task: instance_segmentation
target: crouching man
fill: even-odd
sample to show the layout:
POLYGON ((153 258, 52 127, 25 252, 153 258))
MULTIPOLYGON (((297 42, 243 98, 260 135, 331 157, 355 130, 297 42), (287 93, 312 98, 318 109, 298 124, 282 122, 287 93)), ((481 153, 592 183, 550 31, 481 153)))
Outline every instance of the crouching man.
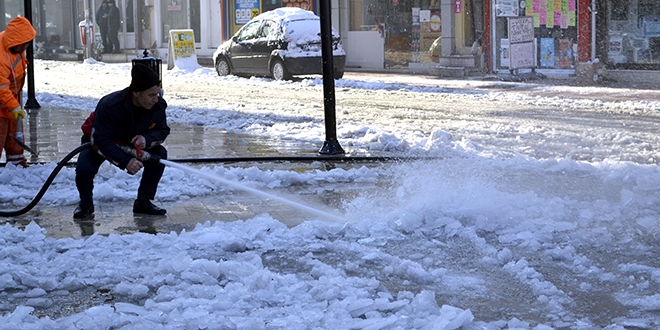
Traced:
POLYGON ((94 178, 101 164, 106 160, 133 175, 144 169, 133 207, 133 213, 156 215, 166 215, 166 210, 156 206, 151 202, 155 197, 158 184, 164 171, 164 165, 154 160, 142 161, 122 151, 120 145, 136 148, 163 159, 167 159, 167 150, 161 145, 170 132, 166 119, 167 104, 160 94, 161 90, 159 77, 152 69, 142 64, 134 64, 131 73, 132 80, 129 87, 104 96, 98 103, 95 111, 82 126, 83 132, 82 143, 91 142, 92 148, 85 149, 79 154, 76 169, 76 184, 80 198, 80 202, 72 217, 79 219, 91 217, 94 212, 93 196, 94 178))

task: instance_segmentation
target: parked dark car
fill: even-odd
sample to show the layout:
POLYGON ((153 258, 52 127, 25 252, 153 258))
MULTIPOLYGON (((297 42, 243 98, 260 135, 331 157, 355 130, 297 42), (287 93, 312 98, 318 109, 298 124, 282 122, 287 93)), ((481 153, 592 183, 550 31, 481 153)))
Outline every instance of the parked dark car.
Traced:
MULTIPOLYGON (((231 38, 218 47, 213 56, 216 72, 222 77, 230 74, 246 76, 269 76, 276 80, 290 80, 294 75, 323 74, 322 61, 320 27, 320 18, 310 11, 292 7, 285 7, 262 13, 248 22, 231 38)), ((344 52, 339 34, 332 28, 333 63, 334 67, 333 74, 336 79, 342 78, 344 73, 346 52, 344 52)))

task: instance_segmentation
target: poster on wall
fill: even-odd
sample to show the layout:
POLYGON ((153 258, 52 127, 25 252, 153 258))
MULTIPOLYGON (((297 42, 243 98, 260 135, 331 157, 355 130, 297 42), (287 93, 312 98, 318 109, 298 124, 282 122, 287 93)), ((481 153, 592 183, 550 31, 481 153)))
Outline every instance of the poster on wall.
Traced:
POLYGON ((420 10, 420 29, 422 33, 425 33, 430 32, 430 23, 431 11, 429 10, 420 10))
POLYGON ((660 36, 660 22, 656 21, 648 21, 644 20, 643 23, 643 30, 645 35, 651 37, 655 37, 660 36))
POLYGON ((557 53, 556 60, 559 64, 559 68, 571 68, 573 65, 573 53, 572 49, 573 47, 571 39, 559 39, 559 49, 557 53))
POLYGON ((412 25, 410 46, 411 48, 411 57, 412 55, 411 63, 419 63, 421 57, 420 50, 420 40, 421 32, 420 34, 421 8, 416 7, 412 7, 412 25))
MULTIPOLYGON (((545 26, 547 28, 553 28, 554 26, 558 26, 563 29, 576 26, 577 8, 577 0, 521 0, 520 5, 520 9, 524 14, 526 16, 533 16, 535 21, 533 22, 535 27, 545 26)), ((508 4, 506 0, 499 0, 502 4, 501 8, 507 8, 508 4)), ((499 16, 507 16, 505 15, 498 15, 499 16)))
POLYGON ((553 28, 555 21, 554 2, 555 4, 554 0, 546 0, 546 28, 553 28))
POLYGON ((555 45, 554 38, 541 38, 540 51, 540 61, 541 67, 555 67, 555 56, 554 51, 555 45))
POLYGON ((441 15, 440 11, 434 10, 435 11, 431 11, 430 24, 430 28, 431 32, 441 32, 442 28, 441 23, 441 15))
POLYGON ((496 16, 500 17, 515 16, 519 16, 519 12, 520 10, 519 5, 517 0, 497 0, 495 6, 496 16))
POLYGON ((235 13, 235 25, 243 25, 250 21, 254 17, 258 16, 261 12, 260 0, 235 0, 235 13))
POLYGON ((181 9, 181 0, 169 0, 167 3, 167 10, 170 11, 180 11, 181 9))
POLYGON ((510 64, 509 58, 510 60, 509 51, 510 51, 509 46, 509 40, 507 39, 501 39, 500 52, 500 65, 504 67, 508 67, 510 64))

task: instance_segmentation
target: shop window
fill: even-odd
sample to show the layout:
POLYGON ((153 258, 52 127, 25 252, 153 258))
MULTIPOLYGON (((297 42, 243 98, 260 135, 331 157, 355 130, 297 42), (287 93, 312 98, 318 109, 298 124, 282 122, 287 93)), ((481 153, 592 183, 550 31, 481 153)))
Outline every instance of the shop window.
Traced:
POLYGON ((630 0, 617 0, 619 1, 612 2, 611 5, 611 19, 621 21, 628 20, 628 11, 630 7, 630 0))
POLYGON ((123 12, 125 13, 124 21, 126 26, 126 32, 130 33, 134 32, 134 17, 133 0, 126 0, 125 7, 123 12))
POLYGON ((385 55, 385 67, 390 68, 405 67, 414 62, 437 62, 441 52, 440 42, 441 30, 440 0, 349 0, 349 31, 377 31, 383 36, 385 55))
POLYGON ((0 15, 0 31, 5 29, 6 25, 8 24, 10 20, 17 16, 24 16, 24 8, 23 10, 24 0, 4 0, 4 2, 0 3, 0 7, 3 11, 4 15, 0 15))
POLYGON ((164 32, 163 35, 164 39, 163 42, 167 43, 169 40, 169 30, 176 29, 188 29, 188 19, 186 1, 178 0, 163 0, 162 5, 162 27, 164 32))
MULTIPOLYGON (((576 58, 577 42, 577 1, 571 2, 559 0, 547 0, 546 6, 533 6, 529 9, 522 10, 525 16, 533 16, 535 45, 537 56, 534 64, 540 68, 569 69, 574 67, 576 58)), ((496 31, 495 37, 498 49, 496 64, 499 69, 509 69, 511 65, 510 45, 508 38, 508 17, 518 17, 521 10, 516 1, 498 1, 496 31)))
POLYGON ((375 30, 378 28, 377 21, 380 21, 379 17, 383 15, 382 4, 376 1, 370 0, 362 1, 364 0, 350 0, 349 4, 350 8, 349 29, 351 31, 364 31, 375 30))
POLYGON ((648 14, 652 15, 656 15, 660 14, 660 2, 659 4, 657 0, 639 0, 639 11, 640 15, 646 15, 648 14))
POLYGON ((84 11, 79 11, 81 14, 74 18, 73 6, 77 5, 70 0, 57 1, 59 2, 49 1, 44 3, 45 10, 43 20, 45 21, 46 43, 46 48, 59 49, 73 49, 77 30, 73 29, 72 21, 78 22, 84 19, 84 11))
POLYGON ((616 68, 635 69, 657 69, 660 64, 660 2, 656 0, 612 0, 608 2, 610 10, 608 30, 607 64, 616 68))
MULTIPOLYGON (((261 2, 262 4, 262 12, 265 12, 273 10, 278 8, 285 7, 286 5, 283 0, 265 0, 261 2)), ((287 4, 289 1, 287 0, 287 4)))
POLYGON ((660 17, 660 3, 656 0, 640 0, 638 7, 638 28, 643 29, 643 24, 648 21, 652 20, 656 17, 660 17))

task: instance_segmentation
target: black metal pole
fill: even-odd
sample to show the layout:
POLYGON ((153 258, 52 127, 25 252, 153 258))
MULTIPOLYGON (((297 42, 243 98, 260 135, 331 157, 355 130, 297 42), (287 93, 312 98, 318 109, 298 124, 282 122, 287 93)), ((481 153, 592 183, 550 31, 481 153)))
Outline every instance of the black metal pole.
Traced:
POLYGON ((320 0, 320 19, 323 73, 324 109, 325 117, 326 139, 323 146, 319 151, 320 154, 345 154, 337 139, 336 128, 335 91, 334 84, 334 70, 332 44, 331 0, 320 0))
POLYGON ((6 13, 5 5, 5 1, 0 1, 0 13, 3 13, 3 15, 0 15, 0 28, 4 28, 7 24, 6 20, 5 19, 4 13, 6 13))
MULTIPOLYGON (((28 62, 27 70, 28 74, 28 97, 24 106, 24 108, 29 109, 37 109, 41 108, 35 97, 34 66, 33 68, 34 51, 33 47, 34 43, 33 39, 27 49, 26 54, 28 62)), ((25 18, 28 19, 33 26, 32 21, 32 4, 31 0, 24 0, 25 18)))

